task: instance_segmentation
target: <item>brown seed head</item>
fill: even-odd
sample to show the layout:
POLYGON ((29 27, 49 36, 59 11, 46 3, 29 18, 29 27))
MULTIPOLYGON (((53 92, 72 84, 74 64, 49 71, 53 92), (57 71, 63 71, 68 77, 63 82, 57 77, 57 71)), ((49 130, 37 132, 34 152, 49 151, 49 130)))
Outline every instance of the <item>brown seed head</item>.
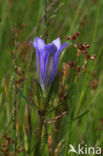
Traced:
POLYGON ((73 38, 71 36, 67 36, 66 38, 67 40, 71 40, 73 38))
POLYGON ((95 54, 91 56, 91 58, 94 62, 96 58, 96 55, 95 54))

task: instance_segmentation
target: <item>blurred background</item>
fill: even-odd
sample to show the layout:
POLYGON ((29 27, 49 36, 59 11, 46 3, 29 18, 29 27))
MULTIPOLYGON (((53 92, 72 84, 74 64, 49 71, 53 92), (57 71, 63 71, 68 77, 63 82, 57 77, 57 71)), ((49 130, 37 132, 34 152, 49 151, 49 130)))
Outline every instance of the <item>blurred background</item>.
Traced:
MULTIPOLYGON (((59 124, 58 139, 55 138, 54 123, 49 125, 47 129, 47 137, 49 141, 45 141, 41 147, 42 155, 47 156, 51 154, 48 148, 53 150, 58 149, 58 152, 53 155, 64 155, 67 142, 69 125, 68 122, 70 112, 72 108, 72 98, 75 94, 74 115, 74 119, 70 136, 70 142, 75 148, 79 144, 91 146, 95 147, 99 146, 103 148, 103 19, 103 1, 101 0, 49 0, 0 0, 0 156, 6 156, 6 154, 13 156, 15 147, 17 155, 32 156, 37 139, 36 134, 38 130, 38 124, 39 120, 38 115, 38 111, 34 108, 40 98, 35 80, 38 80, 36 68, 36 58, 35 51, 30 44, 30 41, 33 41, 36 36, 42 37, 46 43, 48 43, 60 36, 62 44, 70 39, 68 48, 62 53, 58 73, 63 72, 63 63, 72 64, 78 59, 78 45, 80 46, 85 43, 89 44, 88 54, 91 59, 89 60, 82 56, 79 59, 77 64, 81 66, 80 73, 77 79, 75 92, 71 90, 74 86, 74 75, 75 71, 71 68, 67 67, 69 74, 66 81, 66 85, 69 95, 65 102, 68 108, 68 115, 61 115, 62 118, 59 124), (77 32, 81 32, 75 41, 72 36, 77 32), (88 61, 88 64, 84 64, 84 61, 88 61)), ((47 109, 53 108, 59 104, 55 99, 61 98, 58 95, 60 91, 56 90, 53 93, 51 100, 51 104, 47 109)), ((56 115, 63 114, 61 110, 65 109, 61 107, 60 111, 51 113, 47 118, 48 122, 52 117, 56 117, 56 115)), ((58 84, 58 89, 61 88, 61 83, 58 84)), ((46 140, 46 136, 42 139, 46 140)))

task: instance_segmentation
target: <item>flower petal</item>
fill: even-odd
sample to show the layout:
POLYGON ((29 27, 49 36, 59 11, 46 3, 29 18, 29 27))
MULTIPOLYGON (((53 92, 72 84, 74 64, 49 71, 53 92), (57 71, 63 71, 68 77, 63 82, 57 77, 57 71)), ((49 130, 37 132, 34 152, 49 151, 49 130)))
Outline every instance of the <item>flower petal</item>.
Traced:
POLYGON ((49 85, 49 83, 51 79, 52 73, 53 75, 53 71, 54 57, 55 53, 50 53, 48 56, 45 69, 45 89, 47 89, 49 85))
MULTIPOLYGON (((36 48, 36 54, 37 66, 37 72, 39 76, 39 81, 41 78, 40 79, 41 76, 40 63, 40 53, 38 48, 36 48)), ((35 48, 34 44, 31 40, 30 43, 34 48, 35 48)))
POLYGON ((50 72, 53 68, 53 66, 49 64, 52 64, 48 61, 52 60, 50 59, 52 55, 54 55, 55 52, 56 54, 57 49, 55 45, 52 43, 51 44, 47 44, 44 49, 45 52, 41 53, 40 52, 40 57, 41 71, 41 82, 43 87, 45 87, 47 83, 46 80, 46 76, 48 71, 50 74, 50 72))
POLYGON ((61 43, 60 38, 58 38, 52 42, 56 45, 56 46, 58 50, 61 46, 61 43))
POLYGON ((40 61, 40 57, 39 53, 36 52, 37 64, 37 72, 39 77, 39 81, 41 81, 41 70, 40 61))
POLYGON ((50 82, 49 82, 50 84, 53 80, 56 73, 59 61, 59 58, 61 53, 65 48, 68 44, 69 43, 64 43, 61 47, 55 54, 54 58, 53 71, 50 82))
POLYGON ((34 40, 34 44, 33 42, 34 48, 36 48, 36 51, 38 49, 40 53, 41 53, 44 48, 46 44, 45 44, 44 40, 38 37, 37 36, 34 40))
MULTIPOLYGON (((45 54, 45 50, 44 49, 46 45, 44 41, 45 40, 40 39, 42 38, 36 37, 34 40, 34 42, 30 41, 32 42, 30 42, 32 45, 36 50, 37 66, 37 71, 39 78, 40 82, 43 81, 41 70, 41 64, 43 61, 40 61, 43 59, 44 60, 45 54)), ((44 64, 42 64, 42 68, 44 69, 44 64)))
POLYGON ((45 47, 46 54, 47 53, 53 53, 57 51, 57 48, 55 44, 53 43, 49 43, 51 44, 47 44, 45 47))
POLYGON ((58 38, 51 43, 46 45, 43 39, 42 39, 38 37, 37 36, 34 40, 34 42, 30 42, 35 49, 36 49, 37 65, 37 71, 39 78, 41 86, 44 91, 45 88, 45 91, 53 80, 56 73, 56 72, 58 65, 60 55, 63 50, 64 50, 68 43, 65 43, 61 46, 60 38, 58 38))
POLYGON ((68 44, 69 43, 64 43, 59 49, 56 54, 59 55, 60 55, 61 52, 65 49, 68 44))

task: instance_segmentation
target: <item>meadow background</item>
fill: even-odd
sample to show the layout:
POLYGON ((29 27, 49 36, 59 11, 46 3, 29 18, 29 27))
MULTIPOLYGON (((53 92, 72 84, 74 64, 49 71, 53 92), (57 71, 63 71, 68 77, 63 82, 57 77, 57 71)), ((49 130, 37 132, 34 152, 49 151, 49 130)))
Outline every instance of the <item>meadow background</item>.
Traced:
MULTIPOLYGON (((76 148, 78 144, 91 146, 95 147, 99 146, 103 148, 103 0, 29 0, 0 0, 0 156, 12 156, 16 155, 25 156, 39 155, 44 156, 59 156, 68 155, 69 144, 70 142, 76 148), (66 50, 62 53, 57 76, 59 80, 52 83, 55 89, 51 89, 48 96, 47 105, 47 112, 45 119, 47 122, 51 121, 50 125, 46 123, 40 139, 38 143, 39 121, 39 117, 36 105, 39 109, 39 104, 42 98, 42 97, 39 85, 37 81, 38 80, 36 68, 36 58, 35 51, 29 43, 37 36, 41 37, 48 43, 60 36, 62 43, 67 42, 67 36, 73 35, 76 32, 81 32, 76 41, 70 40, 70 44, 66 50), (67 63, 72 61, 77 60, 77 50, 73 45, 75 41, 79 45, 85 42, 89 43, 91 46, 88 50, 91 57, 94 53, 96 56, 96 61, 89 60, 85 71, 81 70, 76 82, 75 79, 76 72, 75 69, 67 68, 68 77, 65 80, 66 92, 63 90, 60 98, 59 89, 64 89, 61 84, 62 80, 62 74, 59 73, 63 71, 63 62, 67 63), (39 151, 35 154, 34 150, 38 145, 39 151), (59 119, 55 118, 60 115, 59 119)), ((84 60, 84 56, 78 60, 78 64, 82 65, 84 60)), ((75 155, 72 152, 70 155, 75 155)))

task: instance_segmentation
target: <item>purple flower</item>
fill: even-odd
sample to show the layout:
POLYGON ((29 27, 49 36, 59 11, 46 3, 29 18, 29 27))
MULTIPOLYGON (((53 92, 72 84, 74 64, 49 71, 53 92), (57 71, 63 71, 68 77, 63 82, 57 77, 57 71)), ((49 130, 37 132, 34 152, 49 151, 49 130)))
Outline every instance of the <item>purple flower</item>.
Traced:
POLYGON ((41 86, 43 90, 47 90, 47 89, 52 82, 55 76, 57 70, 59 59, 61 53, 65 48, 68 44, 69 43, 63 43, 65 44, 61 45, 60 38, 58 38, 51 43, 47 44, 45 44, 44 40, 38 37, 37 36, 34 40, 34 42, 30 42, 35 49, 36 49, 37 65, 37 72, 39 77, 40 83, 41 86))

